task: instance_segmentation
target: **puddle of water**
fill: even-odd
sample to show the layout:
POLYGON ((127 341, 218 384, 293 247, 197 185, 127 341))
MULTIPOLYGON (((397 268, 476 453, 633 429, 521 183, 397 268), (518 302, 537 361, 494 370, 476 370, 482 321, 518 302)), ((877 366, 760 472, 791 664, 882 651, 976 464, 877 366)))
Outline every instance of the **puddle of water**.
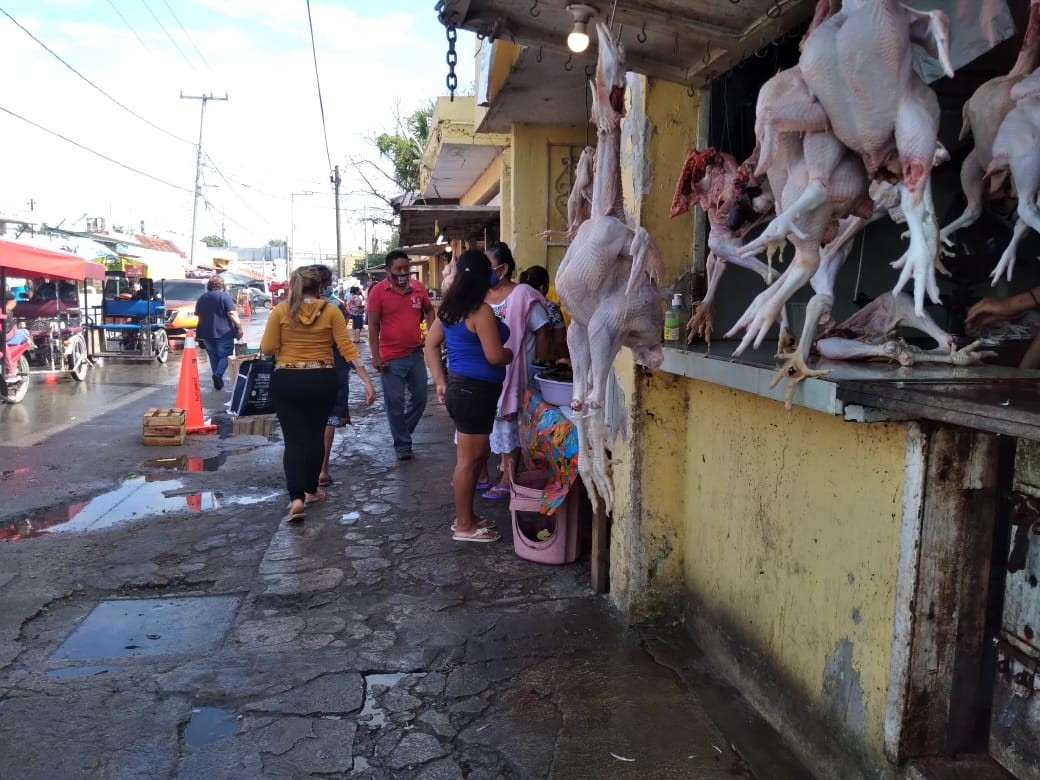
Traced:
POLYGON ((216 646, 229 628, 239 601, 236 596, 195 596, 159 599, 114 599, 100 602, 70 635, 51 657, 51 662, 112 659, 182 653, 200 654, 216 646))
POLYGON ((359 723, 365 723, 369 729, 381 728, 386 722, 386 713, 376 702, 373 686, 381 686, 387 689, 394 687, 401 679, 409 675, 406 673, 388 673, 384 674, 373 674, 365 676, 365 693, 363 705, 357 719, 359 723))
POLYGON ((153 468, 191 472, 213 472, 218 470, 226 461, 229 456, 245 454, 252 451, 254 447, 243 447, 235 449, 226 450, 208 458, 201 458, 185 455, 157 458, 146 461, 143 465, 146 468, 153 468))
POLYGON ((199 707, 193 708, 191 717, 184 729, 184 741, 187 746, 193 748, 199 748, 235 735, 238 731, 239 725, 236 713, 229 708, 213 707, 199 707))
POLYGON ((277 491, 266 495, 258 496, 221 496, 222 503, 226 505, 251 505, 268 502, 278 498, 283 495, 283 491, 277 491))
POLYGON ((186 494, 170 495, 181 487, 181 482, 174 480, 149 481, 144 475, 125 480, 120 487, 89 500, 55 508, 29 517, 0 523, 0 541, 15 541, 38 536, 44 533, 57 532, 92 531, 110 527, 122 523, 164 513, 181 511, 200 512, 217 508, 219 504, 213 492, 198 492, 186 494))
POLYGON ((341 524, 352 524, 357 522, 361 517, 360 513, 356 511, 352 511, 341 516, 340 521, 341 524))
POLYGON ((81 666, 79 667, 64 667, 51 670, 46 673, 47 677, 53 679, 67 679, 90 676, 114 671, 109 667, 105 666, 81 666))
POLYGON ((353 767, 352 772, 362 772, 370 768, 370 764, 364 756, 353 756, 353 767))

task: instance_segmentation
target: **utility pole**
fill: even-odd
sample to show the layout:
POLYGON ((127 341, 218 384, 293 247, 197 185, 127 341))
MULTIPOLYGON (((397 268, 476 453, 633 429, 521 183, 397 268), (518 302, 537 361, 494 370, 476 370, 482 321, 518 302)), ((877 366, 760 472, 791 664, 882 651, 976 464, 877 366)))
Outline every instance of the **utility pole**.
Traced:
POLYGON ((336 250, 337 260, 336 267, 338 276, 342 279, 344 276, 343 259, 341 245, 340 212, 340 189, 341 181, 338 164, 334 168, 334 173, 330 180, 334 186, 335 208, 336 250))
POLYGON ((203 129, 206 103, 210 100, 228 101, 227 93, 223 98, 215 96, 211 93, 207 95, 185 95, 182 91, 180 95, 181 99, 196 99, 201 101, 199 138, 197 148, 196 174, 195 179, 191 238, 189 264, 193 269, 195 265, 195 251, 197 220, 197 210, 200 193, 202 146, 203 129))

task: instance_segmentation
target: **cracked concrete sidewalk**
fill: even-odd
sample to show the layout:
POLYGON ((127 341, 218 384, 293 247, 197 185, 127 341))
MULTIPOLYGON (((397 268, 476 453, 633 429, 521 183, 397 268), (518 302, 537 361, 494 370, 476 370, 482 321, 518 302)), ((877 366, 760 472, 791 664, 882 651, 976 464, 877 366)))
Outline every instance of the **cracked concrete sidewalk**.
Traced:
MULTIPOLYGON (((679 627, 625 627, 604 597, 591 593, 587 553, 572 566, 548 567, 522 560, 513 553, 506 503, 478 502, 481 513, 496 520, 504 541, 483 546, 451 541, 451 423, 432 395, 417 434, 413 461, 395 461, 381 407, 353 408, 355 424, 337 437, 329 500, 307 508, 307 520, 298 528, 283 524, 281 445, 256 437, 191 439, 191 452, 210 457, 237 447, 218 472, 179 475, 189 490, 214 490, 221 505, 200 515, 152 517, 89 534, 52 534, 0 547, 3 606, 0 619, 0 778, 423 778, 792 778, 809 776, 738 694, 715 676, 679 627), (190 598, 187 620, 131 634, 137 623, 183 603, 190 598), (103 620, 95 607, 116 600, 114 616, 103 620), (115 640, 125 653, 101 648, 115 640)), ((126 446, 143 461, 156 453, 128 440, 126 446)))

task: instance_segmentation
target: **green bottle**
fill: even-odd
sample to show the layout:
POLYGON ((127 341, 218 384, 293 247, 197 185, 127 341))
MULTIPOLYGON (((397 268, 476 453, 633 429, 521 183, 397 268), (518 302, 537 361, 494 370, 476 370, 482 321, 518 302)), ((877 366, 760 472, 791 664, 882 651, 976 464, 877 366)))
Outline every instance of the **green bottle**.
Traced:
POLYGON ((671 308, 667 311, 664 322, 664 343, 679 345, 681 332, 681 316, 682 296, 681 292, 673 294, 671 308))

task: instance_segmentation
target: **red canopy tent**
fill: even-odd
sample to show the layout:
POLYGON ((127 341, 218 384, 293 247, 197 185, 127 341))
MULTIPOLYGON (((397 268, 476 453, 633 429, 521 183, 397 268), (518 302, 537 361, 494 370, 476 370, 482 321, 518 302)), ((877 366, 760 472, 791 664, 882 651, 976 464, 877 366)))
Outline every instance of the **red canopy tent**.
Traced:
POLYGON ((105 279, 105 267, 100 263, 82 258, 70 253, 48 249, 23 243, 0 239, 0 270, 11 276, 60 278, 80 281, 88 279, 105 279))

